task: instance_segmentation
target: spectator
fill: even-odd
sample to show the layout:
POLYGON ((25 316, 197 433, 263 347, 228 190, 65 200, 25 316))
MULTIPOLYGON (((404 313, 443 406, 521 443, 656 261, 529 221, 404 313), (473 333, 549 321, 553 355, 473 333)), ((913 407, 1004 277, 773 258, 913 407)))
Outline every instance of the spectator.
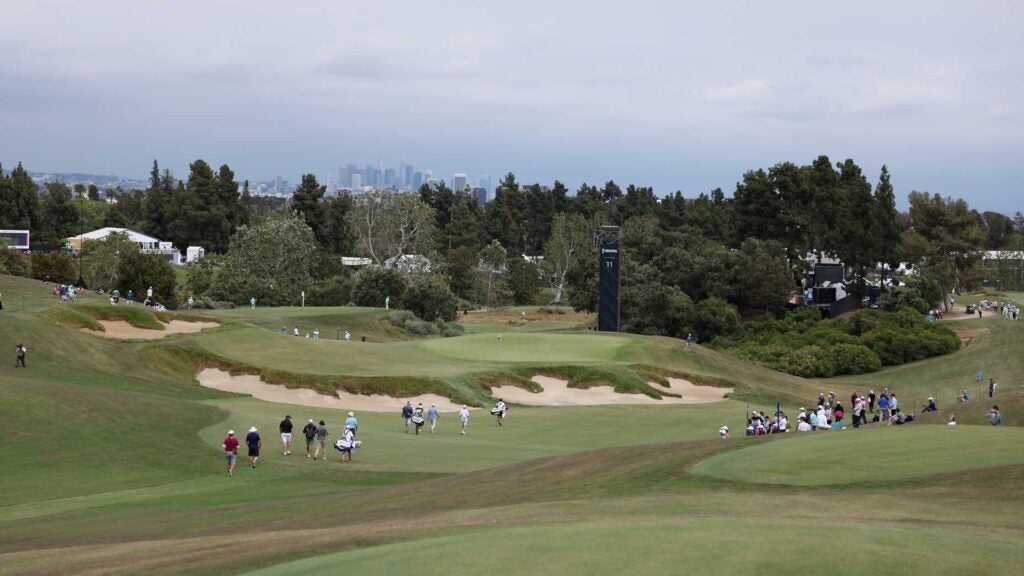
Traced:
POLYGON ((937 412, 937 407, 933 397, 928 397, 928 403, 922 407, 922 412, 937 412))
POLYGON ((993 405, 988 416, 989 420, 992 426, 997 426, 1001 425, 1001 416, 998 405, 993 405))

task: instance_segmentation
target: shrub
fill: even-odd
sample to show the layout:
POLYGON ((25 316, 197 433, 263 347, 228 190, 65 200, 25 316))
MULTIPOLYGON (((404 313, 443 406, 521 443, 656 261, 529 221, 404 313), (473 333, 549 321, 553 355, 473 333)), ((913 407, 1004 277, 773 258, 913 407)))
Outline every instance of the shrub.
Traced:
POLYGON ((176 278, 174 270, 168 262, 158 255, 146 254, 135 252, 122 256, 118 264, 118 282, 117 286, 123 294, 133 289, 137 294, 145 294, 148 287, 152 286, 154 293, 154 300, 171 309, 177 308, 178 303, 175 288, 176 278))
POLYGON ((449 322, 455 319, 456 313, 456 299, 447 282, 440 276, 425 274, 416 277, 406 292, 404 298, 405 307, 414 313, 417 317, 428 320, 438 320, 449 322))
POLYGON ((307 292, 306 303, 313 306, 343 306, 348 303, 351 299, 353 280, 348 274, 342 274, 331 277, 311 286, 307 292))
POLYGON ((358 306, 383 307, 387 298, 390 297, 390 305, 396 308, 400 307, 406 288, 406 281, 403 275, 395 270, 379 268, 366 268, 358 273, 355 277, 351 294, 352 299, 358 306))
POLYGON ((39 280, 47 280, 61 284, 73 283, 77 278, 77 270, 73 259, 66 254, 58 253, 32 252, 31 257, 31 265, 32 277, 39 280))
POLYGON ((0 243, 0 272, 23 277, 31 277, 32 273, 32 264, 30 258, 18 251, 7 248, 0 243))

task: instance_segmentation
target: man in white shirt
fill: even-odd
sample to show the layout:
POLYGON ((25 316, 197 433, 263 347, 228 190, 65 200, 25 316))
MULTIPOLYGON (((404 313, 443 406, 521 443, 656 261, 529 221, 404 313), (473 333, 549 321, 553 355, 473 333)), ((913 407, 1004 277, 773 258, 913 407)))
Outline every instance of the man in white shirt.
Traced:
POLYGON ((469 411, 466 405, 463 405, 459 413, 461 424, 461 435, 466 435, 469 417, 469 411))

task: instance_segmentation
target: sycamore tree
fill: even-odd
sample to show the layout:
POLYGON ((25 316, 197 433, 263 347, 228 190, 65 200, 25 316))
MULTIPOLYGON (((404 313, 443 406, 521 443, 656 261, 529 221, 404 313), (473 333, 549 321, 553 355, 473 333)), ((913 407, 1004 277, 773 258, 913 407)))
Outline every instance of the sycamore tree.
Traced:
POLYGON ((346 217, 349 230, 357 240, 357 251, 382 267, 388 259, 409 254, 423 254, 429 251, 433 244, 434 226, 434 210, 418 196, 409 194, 399 194, 384 190, 375 190, 355 198, 352 206, 346 217))
POLYGON ((301 300, 301 292, 309 287, 314 277, 314 268, 318 266, 317 247, 313 232, 300 215, 293 211, 283 209, 274 212, 257 224, 240 226, 231 238, 229 248, 214 278, 209 294, 216 299, 245 304, 254 296, 259 302, 273 305, 296 303, 301 300))
POLYGON ((580 265, 576 257, 577 253, 592 243, 592 235, 587 222, 580 214, 559 213, 554 216, 550 237, 544 247, 544 260, 543 267, 547 278, 555 292, 554 303, 561 303, 566 283, 567 276, 574 265, 580 265))

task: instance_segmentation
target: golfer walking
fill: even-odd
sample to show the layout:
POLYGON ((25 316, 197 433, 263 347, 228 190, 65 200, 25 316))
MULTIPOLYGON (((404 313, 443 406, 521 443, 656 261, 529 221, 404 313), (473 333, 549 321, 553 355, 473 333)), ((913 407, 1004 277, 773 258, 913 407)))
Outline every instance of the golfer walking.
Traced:
POLYGON ((466 405, 463 405, 459 412, 459 416, 461 423, 461 435, 466 435, 469 417, 470 415, 469 411, 466 405))
POLYGON ((405 422, 405 433, 407 433, 410 425, 412 421, 413 413, 413 407, 411 406, 411 402, 407 401, 402 410, 402 417, 405 422))
POLYGON ((25 358, 27 350, 25 346, 21 343, 19 343, 16 348, 16 360, 15 367, 26 367, 25 358))
POLYGON ((314 441, 317 427, 314 423, 314 419, 309 419, 302 431, 305 437, 306 441, 307 458, 312 458, 314 441))
POLYGON ((290 415, 286 415, 285 419, 279 424, 279 429, 284 450, 284 455, 291 455, 292 434, 293 426, 290 415))
POLYGON ((249 430, 246 437, 246 443, 248 451, 248 455, 250 468, 255 468, 260 454, 260 450, 262 446, 261 438, 256 427, 252 426, 249 430))
POLYGON ((316 430, 316 435, 317 443, 313 459, 317 460, 322 450, 325 461, 327 457, 326 446, 326 442, 329 434, 324 421, 320 420, 316 430))
POLYGON ((439 417, 439 413, 435 403, 431 405, 428 411, 428 419, 430 422, 430 431, 433 435, 439 417))
POLYGON ((228 435, 224 440, 221 447, 224 449, 227 462, 227 473, 228 477, 232 477, 235 466, 236 465, 239 442, 235 435, 234 430, 229 430, 228 435))

